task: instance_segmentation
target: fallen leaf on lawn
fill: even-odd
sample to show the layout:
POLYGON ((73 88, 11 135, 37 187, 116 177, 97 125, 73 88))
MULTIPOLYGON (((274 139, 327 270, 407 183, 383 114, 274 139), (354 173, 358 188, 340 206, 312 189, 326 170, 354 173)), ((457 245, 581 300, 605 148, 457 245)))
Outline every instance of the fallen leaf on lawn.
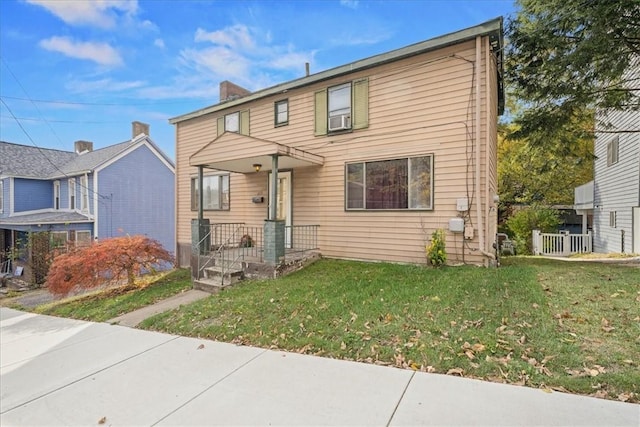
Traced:
POLYGON ((467 350, 464 352, 467 357, 472 360, 475 359, 475 355, 474 355, 473 351, 469 350, 467 350))
POLYGON ((355 313, 353 312, 349 313, 351 314, 351 320, 350 318, 351 323, 355 322, 355 321, 358 317, 359 316, 355 313))
POLYGON ((525 335, 523 335, 518 339, 518 343, 522 344, 521 345, 525 344, 526 340, 526 339, 525 335))
POLYGON ((539 306, 537 303, 533 303, 532 306, 535 310, 536 309, 540 307, 539 306))
POLYGON ((599 390, 597 391, 591 395, 590 395, 591 397, 602 398, 606 398, 608 394, 606 391, 602 390, 599 390))
POLYGON ((482 344, 481 343, 477 343, 472 346, 472 350, 475 352, 482 352, 484 351, 486 347, 482 344))
POLYGON ((431 296, 431 301, 438 302, 440 301, 440 298, 437 296, 433 296, 432 298, 431 296))
POLYGON ((347 347, 345 343, 343 342, 345 341, 342 341, 340 347, 341 350, 345 350, 347 347))
POLYGON ((541 387, 540 385, 540 390, 541 390, 546 393, 552 393, 552 389, 546 386, 547 385, 542 385, 541 387))
POLYGON ((105 424, 106 422, 106 417, 107 416, 103 417, 98 421, 98 424, 105 424))
POLYGON ((499 327, 495 330, 495 333, 501 333, 506 330, 507 326, 505 325, 503 325, 499 327))
POLYGON ((630 400, 634 395, 634 393, 632 392, 630 393, 622 393, 617 396, 617 398, 619 401, 626 402, 630 400))
POLYGON ((464 372, 464 370, 460 368, 452 368, 448 370, 446 374, 448 375, 463 376, 464 372))
POLYGON ((432 373, 436 372, 435 368, 432 366, 430 365, 425 367, 424 366, 423 371, 424 371, 428 373, 432 373))
POLYGON ((626 359, 622 361, 624 363, 629 365, 633 365, 634 364, 633 360, 629 359, 626 359))
POLYGON ((610 295, 611 298, 615 298, 619 296, 619 293, 616 292, 610 295))
POLYGON ((204 344, 200 344, 197 348, 199 350, 204 349, 205 345, 204 347, 204 344))
POLYGON ((478 363, 470 362, 470 364, 473 368, 477 369, 481 366, 478 363))

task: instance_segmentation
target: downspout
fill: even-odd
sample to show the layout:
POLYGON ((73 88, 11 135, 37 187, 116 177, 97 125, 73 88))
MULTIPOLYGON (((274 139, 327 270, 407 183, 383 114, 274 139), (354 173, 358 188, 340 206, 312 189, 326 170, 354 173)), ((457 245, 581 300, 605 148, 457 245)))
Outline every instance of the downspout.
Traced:
POLYGON ((198 182, 198 221, 199 227, 202 223, 203 219, 203 198, 204 200, 203 193, 203 166, 198 166, 198 178, 197 176, 198 182))
POLYGON ((476 207, 479 241, 479 252, 484 256, 495 260, 495 255, 486 251, 485 240, 485 228, 482 213, 482 205, 480 198, 482 193, 481 188, 481 151, 480 144, 482 135, 481 130, 481 67, 482 53, 481 55, 482 40, 482 36, 476 36, 476 43, 475 74, 476 89, 475 94, 476 98, 475 133, 476 144, 475 145, 476 175, 475 179, 476 207))

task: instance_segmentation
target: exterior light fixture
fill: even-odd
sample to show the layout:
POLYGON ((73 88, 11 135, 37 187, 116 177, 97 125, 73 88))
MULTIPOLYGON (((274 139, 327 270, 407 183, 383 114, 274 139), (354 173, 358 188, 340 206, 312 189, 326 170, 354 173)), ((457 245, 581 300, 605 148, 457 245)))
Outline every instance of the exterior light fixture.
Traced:
POLYGON ((259 172, 262 166, 262 165, 257 163, 252 165, 256 172, 259 172))

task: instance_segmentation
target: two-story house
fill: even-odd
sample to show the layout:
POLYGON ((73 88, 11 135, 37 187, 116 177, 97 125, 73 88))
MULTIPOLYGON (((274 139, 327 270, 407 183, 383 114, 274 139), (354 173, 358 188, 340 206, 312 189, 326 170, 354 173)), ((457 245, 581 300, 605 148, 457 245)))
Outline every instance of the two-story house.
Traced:
MULTIPOLYGON (((640 253, 640 112, 637 108, 599 110, 596 115, 596 135, 594 151, 595 156, 594 167, 594 180, 575 189, 575 210, 584 215, 583 224, 592 217, 593 231, 593 251, 599 253, 640 253)), ((640 58, 636 57, 632 65, 625 73, 623 79, 632 91, 640 79, 640 58)))
POLYGON ((30 275, 30 259, 33 255, 29 249, 29 233, 49 232, 52 247, 89 244, 95 239, 140 234, 156 239, 169 251, 175 251, 175 190, 175 171, 173 162, 156 145, 150 138, 148 124, 132 122, 132 140, 95 150, 89 141, 75 141, 75 151, 64 151, 0 142, 0 252, 3 256, 2 263, 8 260, 7 252, 13 250, 21 257, 13 266, 4 265, 15 272, 15 267, 21 264, 28 279, 35 280, 30 275))
POLYGON ((503 112, 502 53, 503 40, 502 17, 478 25, 251 93, 228 82, 222 82, 220 103, 170 119, 176 128, 177 252, 180 265, 189 265, 193 248, 199 248, 199 239, 209 239, 201 227, 236 225, 222 244, 245 246, 249 227, 265 232, 249 244, 264 245, 265 260, 277 263, 282 244, 275 242, 276 259, 270 258, 272 240, 283 241, 285 249, 297 246, 296 231, 311 232, 316 248, 326 257, 425 264, 425 247, 435 229, 446 229, 446 247, 450 263, 492 264, 495 259, 493 246, 497 228, 497 118, 503 112))

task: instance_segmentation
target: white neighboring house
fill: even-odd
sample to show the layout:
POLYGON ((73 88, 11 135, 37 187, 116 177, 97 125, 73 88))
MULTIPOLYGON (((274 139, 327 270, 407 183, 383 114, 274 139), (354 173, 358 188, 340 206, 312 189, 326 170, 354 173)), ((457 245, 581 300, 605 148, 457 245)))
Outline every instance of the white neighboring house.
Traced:
MULTIPOLYGON (((640 253, 640 110, 632 108, 624 110, 615 110, 599 111, 596 115, 596 136, 594 153, 596 157, 594 165, 594 181, 586 184, 575 189, 575 208, 578 214, 583 214, 583 230, 589 214, 593 214, 593 252, 604 253, 618 252, 627 253, 640 253)), ((640 58, 636 58, 633 66, 626 74, 626 81, 631 83, 640 97, 638 83, 640 79, 640 58)))

